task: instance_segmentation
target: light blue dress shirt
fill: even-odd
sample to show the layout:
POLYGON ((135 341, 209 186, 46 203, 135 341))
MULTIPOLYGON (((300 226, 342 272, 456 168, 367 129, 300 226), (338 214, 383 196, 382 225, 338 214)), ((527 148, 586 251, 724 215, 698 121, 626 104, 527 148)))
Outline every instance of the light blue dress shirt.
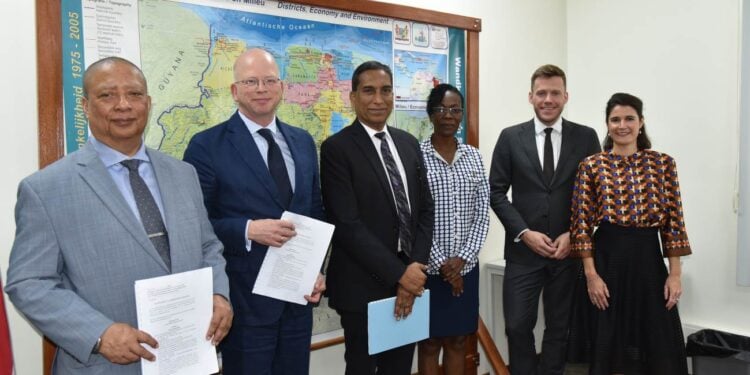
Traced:
POLYGON ((164 210, 160 192, 153 167, 151 163, 143 143, 139 149, 133 157, 125 155, 96 140, 93 135, 89 135, 89 142, 91 143, 100 159, 104 164, 118 189, 136 218, 141 222, 140 212, 137 207, 130 183, 128 170, 120 162, 124 160, 133 159, 141 160, 139 167, 139 174, 148 187, 157 205, 164 221, 164 210))
MULTIPOLYGON (((240 117, 252 136, 257 147, 267 168, 268 166, 268 142, 257 132, 264 128, 269 129, 272 133, 275 141, 278 145, 283 156, 293 193, 294 192, 296 179, 295 178, 295 166, 291 151, 283 135, 279 130, 277 126, 275 116, 271 123, 264 127, 256 123, 238 111, 240 117)), ((246 238, 246 250, 251 252, 252 241, 246 238)), ((248 219, 245 230, 246 237, 248 232, 249 227, 252 220, 248 219)))
POLYGON ((281 151, 285 163, 292 189, 293 192, 295 188, 295 166, 291 151, 283 135, 279 130, 275 119, 268 125, 264 127, 254 122, 238 111, 240 117, 251 134, 267 168, 268 166, 268 142, 257 132, 264 128, 268 129, 272 132, 273 136, 281 151))

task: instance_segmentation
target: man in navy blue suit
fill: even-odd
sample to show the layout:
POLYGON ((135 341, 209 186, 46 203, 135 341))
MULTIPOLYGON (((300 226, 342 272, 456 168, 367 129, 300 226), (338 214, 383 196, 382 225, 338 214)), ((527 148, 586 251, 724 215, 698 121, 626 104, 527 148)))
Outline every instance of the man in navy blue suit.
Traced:
MULTIPOLYGON (((316 148, 312 137, 307 131, 281 122, 275 114, 283 95, 284 83, 280 78, 279 67, 271 54, 261 49, 251 49, 238 56, 234 66, 234 82, 230 87, 238 109, 227 121, 195 135, 185 151, 184 160, 195 166, 199 176, 209 217, 217 235, 224 245, 230 286, 230 294, 235 314, 234 327, 221 345, 224 374, 308 374, 312 325, 312 307, 287 302, 251 293, 259 270, 269 246, 278 247, 295 235, 294 226, 291 222, 279 219, 285 210, 323 220, 323 214, 316 148)), ((318 302, 326 283, 320 275, 312 294, 305 297, 310 303, 318 302)))

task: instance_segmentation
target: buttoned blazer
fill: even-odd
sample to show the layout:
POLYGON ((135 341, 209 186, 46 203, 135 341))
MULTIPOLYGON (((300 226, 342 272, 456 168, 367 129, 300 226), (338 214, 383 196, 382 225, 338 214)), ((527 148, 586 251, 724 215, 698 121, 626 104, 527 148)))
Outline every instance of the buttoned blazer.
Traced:
POLYGON ((562 140, 559 160, 553 177, 550 183, 545 182, 535 140, 535 128, 533 120, 504 129, 499 137, 494 150, 490 170, 491 206, 505 228, 505 259, 524 264, 538 264, 549 261, 530 250, 522 241, 516 242, 514 240, 522 230, 527 228, 547 234, 552 239, 569 230, 571 214, 570 210, 574 180, 579 163, 584 158, 601 150, 596 133, 592 128, 562 119, 562 140), (507 198, 509 189, 513 198, 507 198))
MULTIPOLYGON (((278 320, 284 308, 284 301, 251 293, 268 247, 253 241, 250 253, 246 248, 246 225, 248 219, 279 219, 284 210, 274 181, 251 134, 236 111, 227 121, 197 134, 191 140, 184 154, 184 160, 195 166, 198 173, 209 217, 217 235, 224 245, 233 306, 235 310, 235 324, 265 325, 278 320)), ((322 220, 324 219, 320 190, 320 181, 316 147, 313 139, 307 131, 287 124, 277 119, 277 126, 290 149, 295 166, 295 180, 294 193, 288 211, 322 220)), ((299 314, 309 310, 310 306, 292 305, 292 309, 299 314)))
MULTIPOLYGON (((90 354, 97 339, 113 322, 123 322, 137 328, 134 281, 170 274, 167 267, 148 238, 142 225, 129 207, 91 144, 88 145, 24 179, 19 185, 16 209, 16 235, 10 257, 7 292, 14 304, 36 328, 58 345, 53 374, 140 374, 140 362, 125 366, 110 363, 103 356, 90 354)), ((154 150, 147 149, 161 194, 170 247, 172 274, 212 266, 214 293, 229 297, 221 243, 215 236, 208 220, 195 170, 189 165, 154 150)))
MULTIPOLYGON (((365 312, 367 302, 395 295, 398 281, 404 272, 406 265, 397 255, 399 234, 399 223, 392 191, 386 172, 373 143, 360 123, 356 121, 325 141, 321 147, 321 174, 323 198, 329 220, 336 226, 327 274, 329 304, 338 309, 355 312, 365 312)), ((417 140, 407 132, 391 127, 387 127, 405 169, 411 212, 411 228, 414 235, 410 259, 426 265, 432 240, 432 232, 434 217, 434 204, 430 193, 423 161, 417 140)))

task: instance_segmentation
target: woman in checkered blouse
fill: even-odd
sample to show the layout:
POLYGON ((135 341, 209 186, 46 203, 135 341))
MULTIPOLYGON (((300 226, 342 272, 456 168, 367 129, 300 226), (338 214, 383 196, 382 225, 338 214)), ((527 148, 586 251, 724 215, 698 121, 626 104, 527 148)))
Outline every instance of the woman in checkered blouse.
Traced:
POLYGON ((476 331, 478 319, 478 253, 483 245, 488 229, 489 187, 480 155, 476 148, 459 142, 456 135, 463 117, 463 96, 455 87, 447 84, 439 84, 431 91, 427 104, 427 110, 434 129, 432 136, 421 144, 430 187, 435 203, 435 217, 432 246, 428 264, 428 279, 424 288, 430 289, 430 338, 419 343, 419 354, 418 365, 420 374, 439 374, 438 357, 443 348, 443 370, 446 375, 464 374, 464 345, 467 335, 476 331))

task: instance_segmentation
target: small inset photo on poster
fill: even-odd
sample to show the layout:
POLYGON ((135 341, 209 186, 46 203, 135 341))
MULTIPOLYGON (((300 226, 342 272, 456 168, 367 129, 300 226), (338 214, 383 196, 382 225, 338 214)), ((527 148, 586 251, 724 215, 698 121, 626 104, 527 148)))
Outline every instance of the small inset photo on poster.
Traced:
POLYGON ((411 43, 411 22, 394 20, 393 24, 393 28, 394 42, 400 44, 407 44, 407 45, 411 43))
POLYGON ((412 40, 414 46, 421 47, 429 47, 429 26, 426 24, 417 23, 413 23, 413 30, 412 28, 413 35, 412 40))
POLYGON ((449 40, 448 33, 448 29, 445 27, 431 25, 429 26, 430 32, 430 43, 432 48, 437 49, 447 49, 449 40))

